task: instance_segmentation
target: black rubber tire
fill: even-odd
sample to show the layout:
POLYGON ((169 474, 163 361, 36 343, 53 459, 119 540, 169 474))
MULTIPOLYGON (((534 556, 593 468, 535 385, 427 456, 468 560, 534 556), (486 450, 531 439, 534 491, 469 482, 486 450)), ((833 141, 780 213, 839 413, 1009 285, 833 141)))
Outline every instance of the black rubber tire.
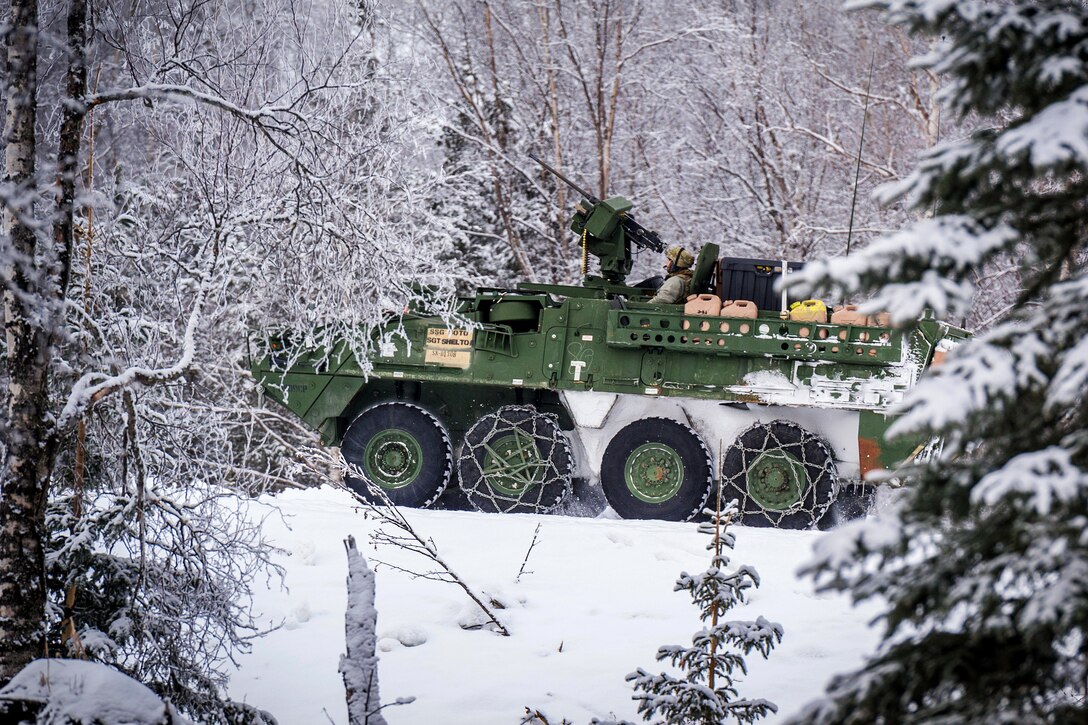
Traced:
MULTIPOLYGON (((347 462, 364 471, 364 454, 367 446, 378 433, 395 429, 410 433, 418 443, 422 451, 421 469, 410 483, 398 488, 383 488, 384 492, 395 505, 422 508, 428 507, 438 499, 449 484, 453 466, 452 447, 447 432, 435 416, 417 405, 399 401, 390 401, 375 405, 363 411, 349 426, 341 443, 341 454, 347 462)), ((371 492, 366 482, 349 474, 344 482, 365 500, 374 503, 381 503, 380 498, 371 492)))
POLYGON ((601 481, 605 496, 612 509, 624 519, 655 519, 671 521, 687 521, 701 514, 714 487, 713 467, 709 451, 697 433, 687 426, 670 419, 660 418, 648 418, 631 423, 620 431, 608 444, 601 463, 601 481), (637 498, 627 485, 625 471, 629 458, 639 447, 650 443, 664 444, 677 453, 684 466, 684 474, 679 488, 671 498, 658 504, 637 498))
POLYGON ((836 474, 833 457, 828 446, 817 436, 791 421, 776 420, 769 423, 756 423, 741 433, 734 442, 726 449, 722 464, 722 502, 738 499, 740 514, 739 523, 751 526, 771 526, 790 529, 808 529, 816 525, 836 498, 836 474), (747 474, 750 466, 762 452, 781 448, 802 463, 806 474, 806 490, 798 503, 782 511, 765 509, 749 495, 747 474))
POLYGON ((570 443, 561 430, 555 415, 541 413, 531 406, 510 405, 483 416, 466 432, 461 454, 458 459, 459 484, 472 507, 478 511, 492 513, 548 513, 564 502, 570 495, 572 487, 573 460, 570 443), (516 430, 532 438, 536 446, 538 456, 544 466, 541 470, 541 481, 530 486, 516 495, 496 489, 489 482, 483 473, 487 451, 485 447, 503 439, 516 430))

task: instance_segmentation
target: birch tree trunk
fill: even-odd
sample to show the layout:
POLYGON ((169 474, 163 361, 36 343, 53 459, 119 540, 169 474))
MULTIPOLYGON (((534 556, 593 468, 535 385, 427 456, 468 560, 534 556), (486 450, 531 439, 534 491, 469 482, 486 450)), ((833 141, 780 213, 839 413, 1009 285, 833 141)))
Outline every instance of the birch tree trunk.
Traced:
POLYGON ((3 435, 6 443, 0 470, 0 676, 5 682, 34 657, 43 654, 42 619, 45 607, 44 557, 43 552, 44 512, 55 444, 46 414, 49 353, 48 336, 40 308, 35 310, 33 289, 41 287, 46 280, 35 277, 32 265, 38 241, 36 229, 32 226, 35 183, 35 140, 37 73, 38 8, 36 0, 11 0, 10 30, 6 34, 5 61, 4 182, 10 195, 4 202, 0 262, 3 266, 3 309, 10 381, 7 397, 3 435))
POLYGON ((0 470, 0 672, 0 679, 7 680, 35 657, 45 655, 43 622, 46 602, 44 552, 46 505, 59 442, 47 397, 55 327, 63 324, 63 303, 68 284, 74 237, 74 202, 85 112, 86 69, 84 59, 86 40, 87 6, 85 0, 70 1, 67 22, 68 67, 63 117, 58 141, 57 186, 52 222, 53 253, 41 254, 37 243, 49 240, 34 224, 35 177, 38 9, 36 0, 14 0, 6 49, 5 180, 16 192, 4 209, 4 252, 0 257, 10 272, 4 294, 4 324, 9 357, 10 388, 7 403, 5 434, 8 443, 0 470), (31 262, 43 258, 56 261, 56 267, 41 270, 31 262))
POLYGON ((68 64, 62 122, 58 146, 56 207, 53 225, 53 235, 59 260, 59 285, 58 294, 63 298, 68 288, 74 243, 75 190, 81 154, 84 122, 87 110, 86 101, 87 70, 85 59, 87 40, 87 0, 69 0, 67 23, 67 38, 68 64))

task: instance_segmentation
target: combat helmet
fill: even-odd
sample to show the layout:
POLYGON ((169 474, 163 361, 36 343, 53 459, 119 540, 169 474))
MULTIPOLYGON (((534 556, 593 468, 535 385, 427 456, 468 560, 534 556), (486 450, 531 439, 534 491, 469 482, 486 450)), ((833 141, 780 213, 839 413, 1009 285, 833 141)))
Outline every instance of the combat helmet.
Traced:
POLYGON ((670 264, 670 268, 681 269, 690 269, 694 262, 694 256, 681 246, 672 246, 667 249, 666 253, 666 257, 670 264))

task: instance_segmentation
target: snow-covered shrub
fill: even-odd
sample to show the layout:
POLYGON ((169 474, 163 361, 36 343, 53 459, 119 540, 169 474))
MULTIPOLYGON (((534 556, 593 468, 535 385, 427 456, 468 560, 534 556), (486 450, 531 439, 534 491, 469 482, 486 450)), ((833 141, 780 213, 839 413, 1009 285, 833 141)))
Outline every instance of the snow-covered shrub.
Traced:
POLYGON ((187 715, 206 723, 254 724, 274 722, 273 718, 247 705, 231 702, 222 696, 237 654, 248 650, 250 640, 260 633, 250 608, 254 579, 276 572, 268 557, 272 550, 261 535, 258 505, 206 484, 192 481, 184 491, 165 482, 140 479, 135 487, 119 491, 85 490, 76 516, 71 495, 56 498, 48 508, 46 553, 47 577, 54 615, 47 630, 50 650, 106 663, 143 683, 187 715))
POLYGON ((145 686, 112 668, 102 664, 77 660, 39 659, 31 662, 0 690, 0 719, 6 722, 62 723, 66 725, 195 725, 192 721, 179 714, 172 705, 145 686))

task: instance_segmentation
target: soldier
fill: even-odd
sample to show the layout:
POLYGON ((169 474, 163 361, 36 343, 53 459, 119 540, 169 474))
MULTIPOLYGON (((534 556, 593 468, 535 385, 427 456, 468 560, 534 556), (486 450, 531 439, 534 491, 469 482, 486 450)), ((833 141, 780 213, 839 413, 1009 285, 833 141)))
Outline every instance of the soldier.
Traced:
POLYGON ((694 262, 693 254, 678 246, 674 246, 667 249, 666 254, 667 265, 666 263, 667 278, 657 292, 648 302, 655 303, 681 303, 685 302, 690 292, 692 273, 691 267, 694 262))

